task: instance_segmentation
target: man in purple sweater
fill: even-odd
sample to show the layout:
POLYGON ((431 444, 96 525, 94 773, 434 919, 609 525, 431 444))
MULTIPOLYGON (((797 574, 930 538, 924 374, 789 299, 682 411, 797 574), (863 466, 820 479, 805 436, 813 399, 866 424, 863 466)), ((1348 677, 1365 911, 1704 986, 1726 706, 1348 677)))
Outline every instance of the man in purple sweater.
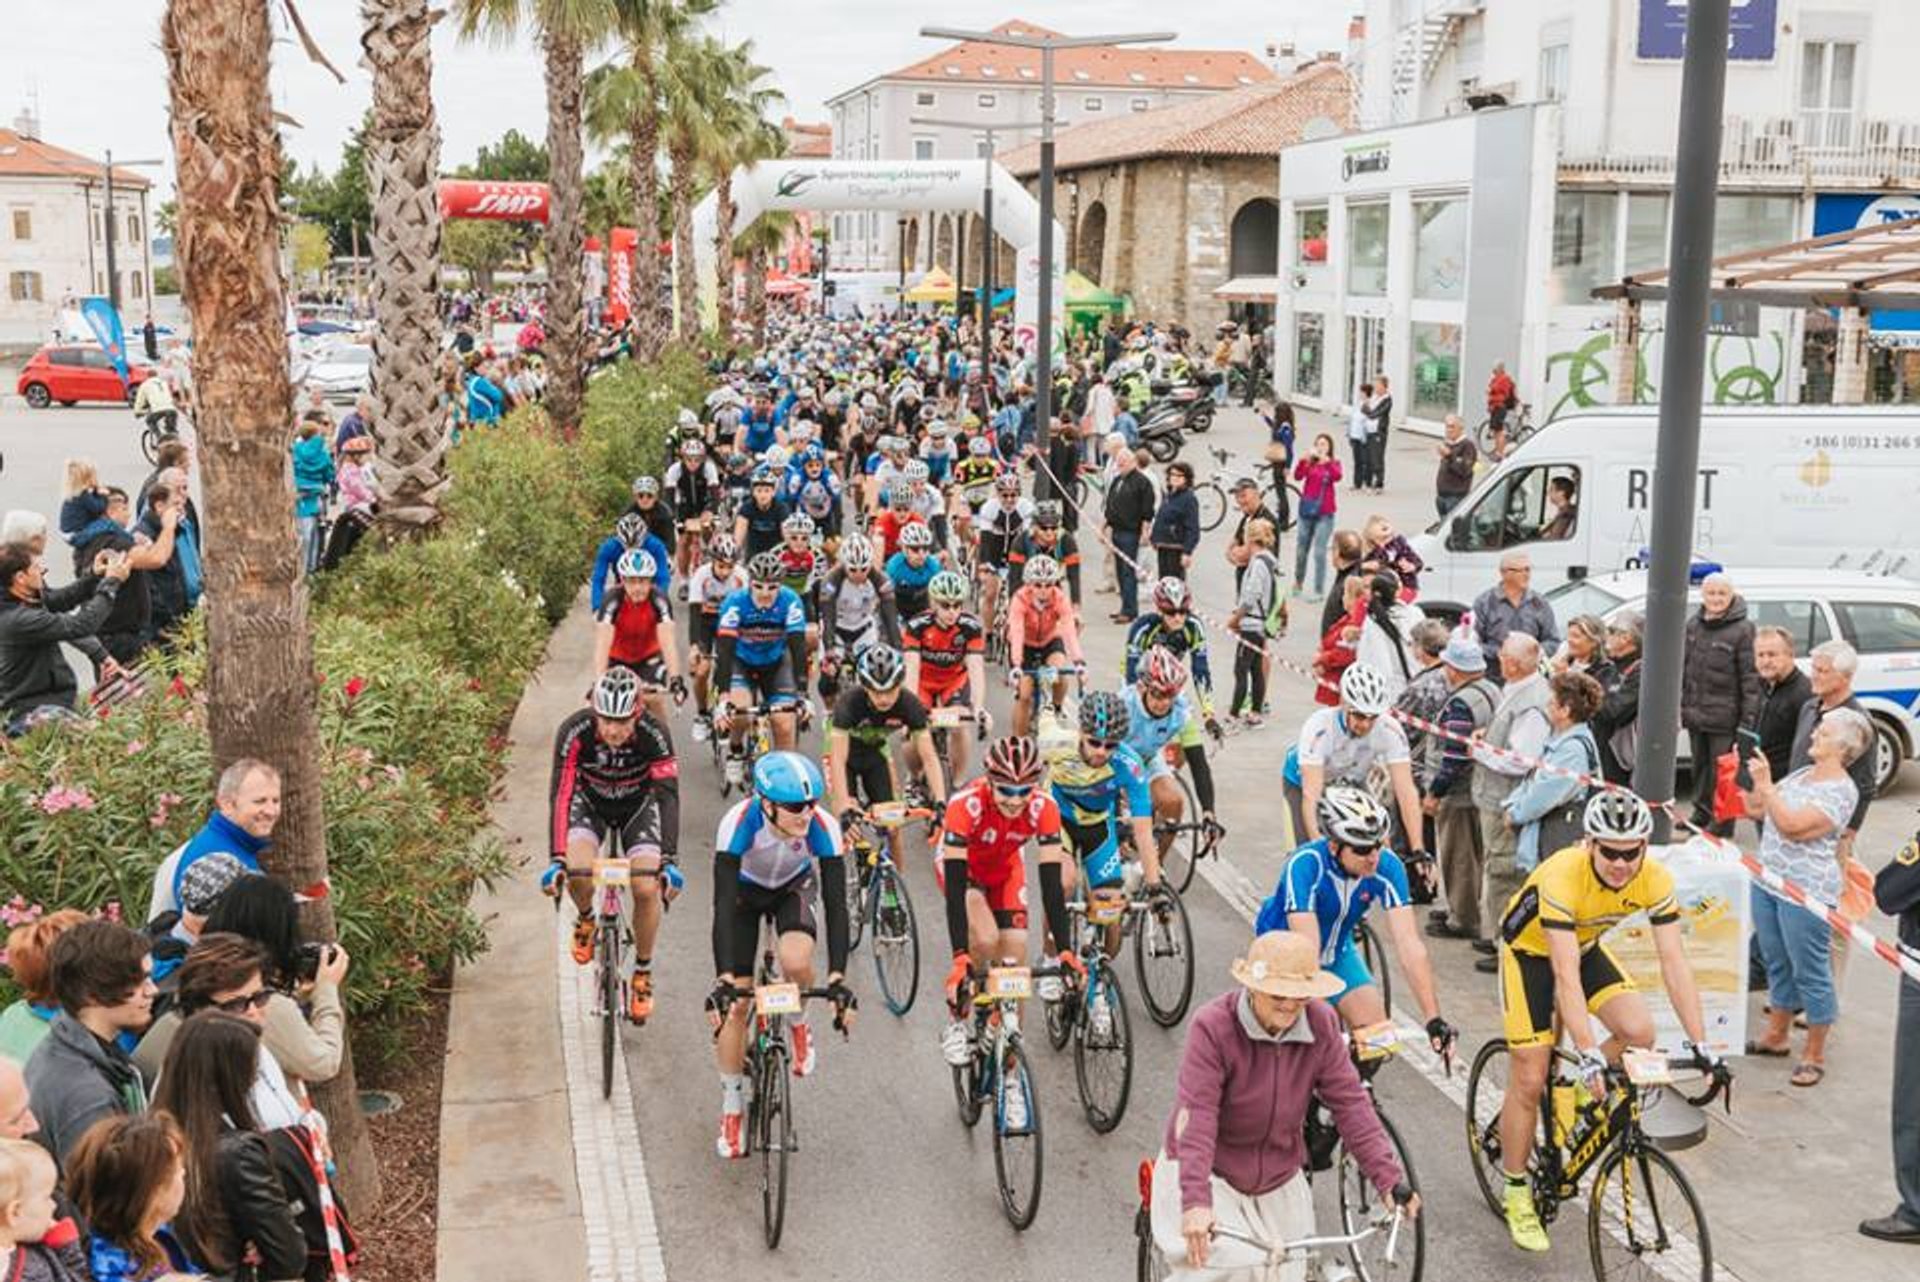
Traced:
POLYGON ((1331 1111, 1340 1134, 1369 1181, 1413 1215, 1420 1201, 1409 1185, 1351 1059, 1338 1014, 1323 999, 1342 986, 1338 977, 1319 969, 1316 941, 1295 931, 1270 931, 1257 937, 1230 971, 1241 986, 1210 1001, 1194 1013, 1179 1072, 1176 1104, 1154 1172, 1152 1217, 1155 1240, 1176 1270, 1207 1268, 1217 1228, 1270 1245, 1313 1234, 1313 1208, 1306 1180, 1303 1129, 1310 1096, 1317 1096, 1331 1111))

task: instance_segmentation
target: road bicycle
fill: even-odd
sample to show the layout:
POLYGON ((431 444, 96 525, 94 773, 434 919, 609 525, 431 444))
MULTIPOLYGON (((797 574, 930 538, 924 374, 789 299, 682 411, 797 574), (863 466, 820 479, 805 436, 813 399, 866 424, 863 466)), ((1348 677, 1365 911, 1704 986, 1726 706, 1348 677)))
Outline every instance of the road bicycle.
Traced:
POLYGON ((992 967, 977 991, 961 994, 970 1011, 972 1053, 966 1065, 950 1065, 957 1107, 963 1124, 971 1129, 991 1103, 996 1184, 1003 1212, 1016 1230, 1025 1230, 1036 1218, 1042 1189, 1043 1157, 1041 1114, 1030 1061, 1019 1027, 1019 1004, 1033 995, 1035 978, 1059 977, 1057 967, 992 967))
POLYGON ((893 834, 908 823, 933 818, 933 811, 888 801, 874 805, 851 821, 846 831, 850 899, 852 904, 850 946, 857 949, 863 940, 870 940, 877 980, 886 1007, 896 1016, 904 1016, 915 1002, 920 971, 920 946, 916 915, 906 880, 892 856, 893 834))
MULTIPOLYGON (((747 727, 741 752, 737 754, 732 751, 730 734, 720 729, 717 719, 709 740, 720 782, 721 795, 724 800, 734 788, 744 793, 749 789, 752 769, 760 757, 773 749, 772 718, 774 707, 766 703, 756 703, 743 714, 736 711, 733 716, 747 716, 747 727)), ((808 706, 804 698, 785 706, 796 718, 796 734, 809 723, 808 706)))
POLYGON ((1100 1135, 1113 1131, 1123 1119, 1129 1098, 1135 1055, 1124 991, 1105 947, 1109 932, 1120 925, 1129 912, 1130 900, 1121 888, 1096 888, 1068 903, 1072 949, 1085 967, 1085 976, 1071 991, 1058 980, 1043 981, 1040 990, 1048 1042, 1058 1051, 1072 1041, 1077 1089, 1089 1126, 1100 1135))
POLYGON ((1152 830, 1161 844, 1161 874, 1175 890, 1184 894, 1190 886, 1199 860, 1217 852, 1226 831, 1218 823, 1205 818, 1185 768, 1184 749, 1177 743, 1169 743, 1163 751, 1183 800, 1182 819, 1177 822, 1155 817, 1152 830))
MULTIPOLYGON (((1334 1171, 1337 1206, 1343 1227, 1350 1234, 1391 1207, 1382 1202, 1378 1189, 1368 1180, 1325 1105, 1316 1096, 1310 1098, 1303 1137, 1311 1171, 1334 1171)), ((1400 1165, 1405 1186, 1418 1193, 1419 1182, 1410 1151, 1396 1125, 1381 1106, 1372 1081, 1377 1073, 1399 1050, 1398 1034, 1390 1022, 1351 1031, 1347 1038, 1349 1052, 1363 1086, 1400 1165)), ((1420 1282, 1424 1265, 1425 1219, 1417 1216, 1406 1230, 1408 1252, 1388 1258, 1375 1253, 1380 1243, 1371 1239, 1357 1240, 1349 1249, 1350 1267, 1360 1282, 1420 1282)))
POLYGON ((1517 408, 1508 412, 1505 419, 1505 449, 1495 456, 1495 429, 1491 415, 1481 421, 1475 431, 1475 442, 1484 457, 1493 463, 1511 452, 1533 436, 1540 429, 1531 419, 1531 403, 1521 402, 1517 408))
POLYGON ((1176 1027, 1184 1017, 1191 1001, 1195 978, 1195 962, 1192 928, 1181 894, 1167 879, 1163 867, 1160 885, 1144 887, 1128 824, 1122 821, 1119 827, 1130 904, 1122 932, 1132 936, 1136 976, 1139 981, 1142 999, 1150 1018, 1161 1027, 1176 1027))
MULTIPOLYGON (((628 904, 633 878, 659 878, 661 869, 634 869, 630 855, 610 853, 618 835, 610 832, 603 842, 603 854, 595 859, 592 872, 594 907, 593 973, 594 1015, 601 1027, 600 1054, 603 1099, 611 1098, 620 1021, 626 1017, 628 956, 633 947, 628 904)), ((563 897, 556 893, 553 897, 556 915, 563 897)))
POLYGON ((1392 979, 1387 963, 1387 951, 1369 919, 1363 917, 1354 928, 1354 944, 1380 992, 1381 1000, 1385 1009, 1391 1011, 1392 979))
POLYGON ((144 415, 134 414, 141 424, 140 447, 143 455, 149 464, 157 464, 159 448, 168 441, 179 439, 179 416, 177 410, 159 410, 144 415))
POLYGON ((943 776, 950 790, 955 786, 955 775, 953 767, 952 736, 972 728, 976 743, 983 742, 989 733, 990 719, 985 709, 952 704, 932 707, 928 710, 930 732, 933 738, 936 755, 941 764, 943 776))
POLYGON ((1077 664, 1068 666, 1046 665, 1035 668, 1010 669, 1010 675, 1015 692, 1015 717, 1018 718, 1020 680, 1031 680, 1033 688, 1031 716, 1028 721, 1026 733, 1038 736, 1040 727, 1049 719, 1062 717, 1064 712, 1062 701, 1057 698, 1056 686, 1071 676, 1074 680, 1076 697, 1084 695, 1084 665, 1077 664))
MULTIPOLYGON (((1671 1056, 1655 1051, 1626 1051, 1621 1067, 1608 1067, 1603 1095, 1594 1099, 1578 1081, 1580 1063, 1572 1054, 1556 1046, 1526 1171, 1541 1224, 1551 1226, 1563 1204, 1580 1196, 1581 1182, 1590 1170, 1595 1174, 1587 1194, 1589 1255, 1595 1278, 1602 1282, 1633 1278, 1693 1278, 1712 1282, 1714 1271, 1708 1222, 1696 1192, 1678 1164, 1644 1132, 1643 1113, 1660 1091, 1670 1090, 1697 1108, 1722 1097, 1731 1110, 1731 1077, 1724 1072, 1708 1074, 1707 1088, 1692 1094, 1676 1085, 1675 1072, 1702 1069, 1694 1055, 1671 1056)), ((1510 1078, 1511 1050, 1503 1038, 1484 1043, 1474 1060, 1467 1085, 1467 1139, 1474 1175, 1490 1211, 1504 1219, 1504 1164, 1499 1128, 1500 1110, 1510 1078)))
POLYGON ((1283 501, 1277 491, 1272 475, 1272 466, 1263 462, 1251 464, 1242 462, 1227 450, 1216 447, 1208 447, 1218 466, 1213 473, 1193 487, 1199 510, 1200 526, 1203 532, 1210 532, 1220 526, 1235 507, 1231 500, 1234 488, 1241 479, 1252 479, 1259 485, 1263 504, 1278 517, 1277 534, 1293 527, 1295 514, 1298 510, 1299 488, 1289 480, 1286 484, 1287 497, 1283 501))

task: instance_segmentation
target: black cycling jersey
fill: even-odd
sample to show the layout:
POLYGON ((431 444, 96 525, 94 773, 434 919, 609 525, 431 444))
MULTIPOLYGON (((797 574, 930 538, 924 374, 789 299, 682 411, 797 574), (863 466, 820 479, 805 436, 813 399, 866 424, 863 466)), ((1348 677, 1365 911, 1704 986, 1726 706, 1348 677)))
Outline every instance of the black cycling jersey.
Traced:
POLYGON ((595 714, 589 709, 580 709, 563 721, 556 734, 550 788, 551 852, 555 858, 565 856, 569 812, 579 800, 608 818, 623 819, 650 801, 659 807, 662 855, 669 859, 675 855, 679 830, 677 760, 668 730, 647 712, 635 718, 633 734, 625 744, 615 746, 600 739, 595 714))
POLYGON ((783 542, 781 527, 790 513, 788 506, 776 498, 764 508, 750 499, 739 508, 738 515, 746 521, 745 547, 741 549, 743 561, 748 561, 760 552, 778 548, 783 542))
POLYGON ((867 688, 856 684, 841 694, 834 707, 831 722, 833 730, 845 733, 855 752, 884 752, 893 733, 904 729, 910 735, 926 730, 929 724, 928 712, 924 704, 914 692, 903 689, 890 707, 884 711, 875 708, 867 688))
POLYGON ((682 520, 688 520, 711 511, 717 506, 721 490, 721 478, 719 470, 711 459, 703 459, 699 467, 689 468, 681 461, 677 460, 669 466, 663 478, 663 484, 682 520))

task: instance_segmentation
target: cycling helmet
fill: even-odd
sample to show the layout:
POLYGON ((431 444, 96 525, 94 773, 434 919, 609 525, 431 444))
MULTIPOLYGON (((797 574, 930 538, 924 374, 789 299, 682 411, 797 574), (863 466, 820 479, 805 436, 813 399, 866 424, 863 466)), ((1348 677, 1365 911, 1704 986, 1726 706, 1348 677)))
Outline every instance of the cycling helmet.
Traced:
POLYGON ((592 697, 593 710, 596 715, 615 720, 624 720, 635 716, 641 685, 639 677, 631 670, 623 666, 612 666, 600 677, 594 687, 592 697))
POLYGON ((771 486, 775 485, 777 480, 775 470, 770 463, 763 461, 754 467, 749 481, 754 488, 763 485, 771 486))
POLYGON ((1385 843, 1391 832, 1391 819, 1382 803, 1363 789, 1349 785, 1334 785, 1327 788, 1316 804, 1315 814, 1322 836, 1349 847, 1378 847, 1385 843))
POLYGON ((904 677, 904 661, 900 652, 885 644, 874 644, 861 651, 856 662, 857 675, 862 685, 870 691, 879 692, 891 690, 899 686, 904 677))
POLYGON ((723 533, 713 536, 707 547, 707 559, 712 562, 723 562, 730 563, 738 560, 738 548, 733 536, 723 533))
POLYGON ((910 484, 902 481, 890 486, 887 493, 888 506, 896 510, 904 512, 911 509, 914 497, 913 491, 910 484))
POLYGON ((1001 494, 1018 497, 1021 487, 1021 480, 1017 473, 1007 472, 1001 474, 996 480, 996 488, 1001 494))
POLYGON ((820 771, 813 761, 797 751, 781 750, 766 753, 755 763, 752 773, 754 790, 757 796, 774 804, 795 805, 821 800, 825 794, 825 783, 820 771))
POLYGON ((1138 669, 1138 682, 1144 690, 1170 697, 1179 693, 1186 683, 1187 675, 1185 664, 1167 647, 1157 645, 1150 648, 1143 657, 1138 669))
POLYGON ((908 462, 902 470, 905 477, 909 482, 924 483, 930 478, 930 470, 925 461, 918 459, 913 459, 908 462))
POLYGON ((618 578, 626 579, 633 578, 649 580, 655 578, 657 571, 657 565, 653 556, 642 548, 629 548, 620 558, 617 567, 618 578))
POLYGON ((900 532, 899 541, 903 549, 914 550, 930 550, 934 542, 933 532, 926 524, 914 522, 905 526, 900 532))
POLYGON ((1386 713, 1393 702, 1385 680, 1377 670, 1369 665, 1357 662, 1350 665, 1341 676, 1339 690, 1341 702, 1350 711, 1367 716, 1378 716, 1386 713))
POLYGON ((689 437, 682 440, 679 447, 680 453, 690 459, 699 460, 706 452, 706 443, 697 437, 689 437))
POLYGON ((968 453, 975 457, 989 457, 992 452, 992 444, 983 436, 974 436, 968 440, 968 453))
POLYGON ((636 513, 629 512, 621 516, 616 523, 615 536, 624 546, 635 547, 647 537, 648 527, 645 518, 636 513))
POLYGON ((1079 710, 1079 728, 1082 735, 1101 742, 1118 743, 1126 739, 1131 727, 1129 710, 1121 696, 1109 691, 1095 691, 1085 697, 1079 710))
POLYGON ((839 563, 842 568, 848 570, 871 569, 875 560, 875 550, 871 541, 863 535, 851 534, 842 542, 839 551, 839 563))
POLYGON ((943 571, 933 576, 927 586, 927 596, 932 603, 946 605, 959 605, 965 601, 969 591, 967 581, 958 574, 951 571, 943 571))
POLYGON ((1063 524, 1063 511, 1061 503, 1054 500, 1042 500, 1034 505, 1032 522, 1036 528, 1047 529, 1057 529, 1063 524))
POLYGON ((1154 586, 1153 599, 1156 610, 1163 611, 1187 611, 1191 603, 1190 589, 1184 580, 1170 575, 1159 579, 1154 586))
POLYGON ((1585 834, 1596 841, 1625 843, 1648 840, 1653 832, 1653 817, 1647 804, 1635 794, 1620 789, 1608 789, 1595 794, 1584 807, 1583 824, 1585 834))
POLYGON ((777 476, 784 470, 790 458, 790 453, 786 447, 777 444, 768 448, 763 455, 763 462, 777 476))
POLYGON ((920 425, 925 426, 930 425, 938 415, 935 405, 923 403, 917 411, 917 420, 920 425))
POLYGON ((950 435, 951 430, 945 420, 935 419, 928 426, 929 436, 935 440, 943 440, 950 435))
POLYGON ((800 460, 802 464, 824 464, 827 458, 824 451, 818 442, 810 441, 801 453, 800 460))
POLYGON ((697 431, 700 429, 700 421, 697 414, 691 408, 681 408, 678 413, 676 420, 676 428, 683 431, 689 429, 697 431))
POLYGON ((1033 556, 1026 564, 1023 576, 1024 582, 1043 587, 1058 585, 1063 574, 1061 564, 1053 557, 1042 554, 1033 556))
POLYGON ((748 567, 750 582, 755 585, 778 584, 782 581, 784 569, 777 553, 770 551, 764 551, 754 556, 749 562, 748 567))
POLYGON ((637 497, 658 495, 660 486, 658 479, 649 475, 645 475, 634 478, 632 488, 633 494, 637 497))
POLYGON ((787 517, 782 523, 781 528, 783 535, 789 536, 798 535, 809 538, 814 532, 815 524, 812 518, 804 512, 795 512, 787 517))
POLYGON ((1031 787, 1037 784, 1042 774, 1043 762, 1038 746, 1033 738, 1026 736, 1006 736, 995 741, 988 749, 985 759, 985 771, 991 783, 997 787, 1031 787))

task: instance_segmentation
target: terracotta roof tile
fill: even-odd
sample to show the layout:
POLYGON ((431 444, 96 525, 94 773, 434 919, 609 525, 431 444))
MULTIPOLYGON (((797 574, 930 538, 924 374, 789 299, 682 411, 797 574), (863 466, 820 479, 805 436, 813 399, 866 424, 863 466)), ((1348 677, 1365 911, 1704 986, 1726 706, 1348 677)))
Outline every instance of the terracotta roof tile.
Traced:
MULTIPOLYGON (((102 177, 102 163, 5 128, 0 128, 0 176, 70 177, 80 179, 102 177)), ((130 170, 116 168, 113 175, 116 185, 143 189, 151 186, 150 180, 130 170)))
MULTIPOLYGON (((1077 85, 1117 88, 1232 89, 1248 84, 1274 81, 1276 73, 1252 54, 1235 50, 1196 50, 1154 46, 1101 46, 1059 50, 1054 56, 1056 86, 1069 87, 1077 85)), ((1041 60, 1039 50, 969 41, 959 43, 922 60, 877 78, 961 82, 1022 81, 1037 84, 1041 60)), ((997 24, 993 32, 1041 35, 1060 34, 1037 24, 1017 19, 997 24)))
POLYGON ((787 155, 792 158, 830 158, 832 154, 831 135, 831 125, 824 123, 811 123, 799 122, 790 117, 785 117, 780 125, 787 142, 787 155))
MULTIPOLYGON (((1285 78, 1182 102, 1157 110, 1129 113, 1079 125, 1055 135, 1056 168, 1062 170, 1088 167, 1148 155, 1277 156, 1283 147, 1300 141, 1308 124, 1321 119, 1344 131, 1351 127, 1352 93, 1348 71, 1328 62, 1310 67, 1285 78)), ((998 154, 997 160, 1012 174, 1024 177, 1038 172, 1039 143, 1031 142, 998 154)))

